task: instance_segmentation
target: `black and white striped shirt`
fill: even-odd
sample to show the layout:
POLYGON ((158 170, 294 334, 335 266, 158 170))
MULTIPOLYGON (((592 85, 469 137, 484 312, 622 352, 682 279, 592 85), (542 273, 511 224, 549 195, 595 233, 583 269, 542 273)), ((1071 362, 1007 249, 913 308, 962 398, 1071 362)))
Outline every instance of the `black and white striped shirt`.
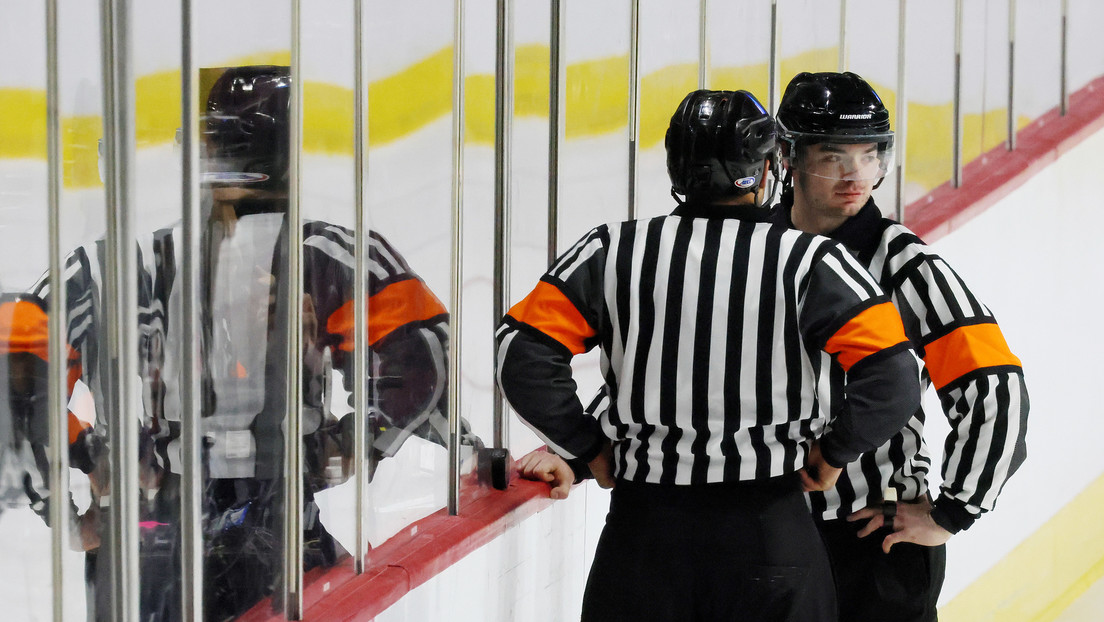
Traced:
POLYGON ((665 217, 599 226, 582 238, 554 264, 530 295, 509 310, 497 332, 499 384, 519 417, 562 456, 589 461, 607 438, 613 441, 615 477, 634 481, 682 485, 762 479, 794 472, 804 466, 808 441, 824 433, 828 422, 819 409, 816 370, 833 358, 848 370, 854 405, 834 422, 820 443, 827 461, 838 466, 879 445, 905 423, 899 408, 911 413, 919 404, 918 368, 895 311, 874 281, 842 247, 829 240, 765 223, 767 211, 747 206, 707 207, 686 205, 665 217), (596 419, 583 413, 569 365, 571 357, 599 345, 610 404, 596 419))
MULTIPOLYGON (((448 437, 447 390, 448 311, 392 244, 376 231, 367 233, 367 323, 373 448, 382 456, 394 455, 412 434, 444 445, 448 437)), ((205 237, 204 284, 205 372, 215 379, 204 386, 211 392, 243 390, 230 382, 260 380, 255 390, 266 397, 264 408, 283 416, 281 378, 267 378, 266 373, 284 368, 267 360, 271 353, 283 357, 285 329, 270 317, 269 298, 276 304, 285 298, 286 279, 272 278, 272 291, 265 285, 259 301, 243 294, 261 280, 256 275, 279 271, 277 262, 286 239, 286 218, 278 212, 242 216, 228 236, 243 240, 231 252, 217 253, 214 226, 205 237), (216 302, 225 302, 228 308, 217 319, 216 302), (213 324, 231 326, 218 333, 213 324)), ((143 405, 147 427, 162 417, 168 424, 157 424, 167 443, 177 439, 180 410, 180 364, 182 301, 177 245, 182 234, 179 224, 144 235, 138 241, 138 369, 144 384, 143 405)), ((303 287, 319 326, 304 351, 304 372, 309 386, 304 399, 308 407, 320 408, 325 373, 321 351, 329 347, 334 367, 342 370, 347 390, 352 391, 355 243, 353 231, 324 221, 303 221, 303 287)), ((98 401, 104 392, 99 386, 106 353, 101 343, 104 246, 102 239, 74 250, 66 259, 67 341, 82 358, 82 378, 98 401)), ((33 288, 34 293, 48 299, 49 284, 45 274, 33 288)), ((479 445, 466 422, 461 422, 463 443, 479 445)), ((179 461, 163 458, 165 468, 179 469, 179 461)), ((106 409, 99 403, 96 412, 102 416, 106 409)))
MULTIPOLYGON (((951 532, 968 527, 979 514, 992 509, 1004 484, 1026 457, 1025 440, 1029 402, 1020 361, 1011 353, 991 311, 977 299, 951 267, 906 227, 883 217, 871 199, 862 210, 829 236, 844 243, 892 298, 904 322, 906 334, 924 360, 924 388, 934 386, 951 428, 942 465, 943 480, 932 517, 951 532)), ((918 410, 905 427, 888 442, 849 465, 833 490, 809 495, 815 514, 827 520, 841 517, 881 500, 884 491, 892 485, 901 500, 913 500, 927 493, 931 456, 924 440, 924 411, 918 410)), ((830 365, 820 371, 832 380, 821 384, 821 400, 829 410, 843 408, 843 370, 830 365)), ((772 214, 774 222, 791 227, 789 196, 772 214)))

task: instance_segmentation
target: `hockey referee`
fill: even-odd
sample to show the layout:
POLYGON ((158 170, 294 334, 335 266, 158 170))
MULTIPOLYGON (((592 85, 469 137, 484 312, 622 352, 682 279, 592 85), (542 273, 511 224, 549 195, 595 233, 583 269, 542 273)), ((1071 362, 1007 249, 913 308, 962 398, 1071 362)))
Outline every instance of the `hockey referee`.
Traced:
MULTIPOLYGON (((841 620, 852 622, 934 622, 945 571, 945 543, 954 533, 967 528, 984 512, 992 509, 1004 484, 1024 461, 1029 399, 1019 359, 1012 354, 991 311, 979 301, 953 269, 907 227, 883 217, 870 195, 892 164, 893 137, 887 110, 871 86, 856 73, 800 73, 788 84, 777 113, 786 189, 772 215, 773 222, 829 237, 845 244, 891 297, 901 313, 906 333, 924 360, 924 386, 934 386, 950 428, 942 468, 943 481, 933 502, 926 479, 932 461, 924 439, 924 412, 918 409, 907 425, 881 447, 849 465, 833 490, 810 493, 811 506, 829 550, 837 586, 841 620)), ((824 372, 835 380, 821 385, 821 401, 829 409, 842 406, 842 367, 830 365, 824 372)))
POLYGON ((830 489, 844 466, 890 438, 920 406, 918 363, 896 309, 861 265, 838 242, 768 223, 766 187, 776 145, 775 125, 756 98, 744 91, 694 91, 676 110, 665 140, 673 196, 679 204, 671 215, 598 226, 563 253, 530 294, 507 313, 496 332, 498 382, 517 414, 559 455, 587 463, 601 485, 613 487, 609 512, 594 558, 582 604, 583 621, 836 620, 836 602, 827 556, 801 491, 830 489), (573 356, 599 346, 610 403, 597 418, 585 415, 569 365, 573 356), (846 371, 848 406, 827 416, 818 402, 818 371, 833 359, 846 371))

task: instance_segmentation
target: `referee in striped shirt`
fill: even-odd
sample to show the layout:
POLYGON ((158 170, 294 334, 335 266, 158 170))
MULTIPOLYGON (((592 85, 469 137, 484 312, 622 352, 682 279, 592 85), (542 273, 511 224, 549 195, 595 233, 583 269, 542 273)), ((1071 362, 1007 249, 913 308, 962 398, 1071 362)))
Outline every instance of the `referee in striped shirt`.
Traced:
MULTIPOLYGON (((924 439, 924 413, 920 408, 891 440, 847 467, 833 490, 810 493, 811 506, 829 550, 837 583, 841 620, 849 622, 877 621, 926 622, 937 620, 936 606, 945 571, 945 542, 993 506, 1006 481, 1024 460, 1028 397, 1019 360, 1010 351, 991 311, 979 301, 952 268, 906 227, 883 217, 870 196, 891 163, 893 139, 888 112, 870 85, 853 73, 800 73, 788 84, 777 114, 787 189, 772 214, 773 222, 844 242, 893 300, 903 318, 906 334, 924 360, 923 387, 934 386, 950 426, 942 464, 943 481, 933 502, 925 480, 932 461, 924 439)), ((831 412, 844 406, 842 366, 830 364, 819 372, 832 380, 820 384, 820 400, 831 412)))
POLYGON ((583 621, 836 620, 835 597, 825 551, 801 491, 830 488, 843 467, 896 433, 920 404, 917 361, 898 314, 875 281, 842 246, 828 239, 770 224, 761 202, 776 143, 773 121, 755 98, 745 91, 696 91, 687 96, 674 114, 666 139, 669 171, 678 208, 668 216, 597 226, 560 257, 528 296, 507 312, 496 333, 498 382, 516 412, 557 454, 587 464, 600 484, 613 487, 607 521, 597 548, 584 596, 583 621), (571 373, 571 357, 598 346, 610 403, 597 418, 584 414, 571 373), (845 369, 848 406, 828 418, 819 403, 818 372, 831 361, 845 369))

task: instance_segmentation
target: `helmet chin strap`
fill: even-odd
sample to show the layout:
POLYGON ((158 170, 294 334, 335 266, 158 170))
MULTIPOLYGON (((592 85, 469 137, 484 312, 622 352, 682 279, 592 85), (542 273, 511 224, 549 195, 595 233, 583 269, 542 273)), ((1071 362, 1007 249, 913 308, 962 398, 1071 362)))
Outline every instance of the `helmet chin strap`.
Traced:
POLYGON ((783 194, 787 189, 791 189, 793 186, 793 182, 792 171, 788 167, 784 167, 785 171, 781 181, 782 190, 783 194))
POLYGON ((779 185, 778 181, 772 181, 770 184, 770 192, 766 195, 765 199, 761 204, 759 201, 759 191, 758 186, 755 192, 755 204, 759 207, 765 208, 770 206, 778 189, 779 185))
MULTIPOLYGON (((758 204, 758 188, 756 192, 756 203, 761 207, 769 207, 779 189, 781 183, 779 179, 779 171, 783 168, 778 161, 777 154, 768 160, 769 164, 765 169, 763 173, 765 178, 768 169, 771 174, 772 178, 770 185, 770 193, 762 204, 758 204)), ((787 169, 786 174, 788 180, 789 172, 787 169)))

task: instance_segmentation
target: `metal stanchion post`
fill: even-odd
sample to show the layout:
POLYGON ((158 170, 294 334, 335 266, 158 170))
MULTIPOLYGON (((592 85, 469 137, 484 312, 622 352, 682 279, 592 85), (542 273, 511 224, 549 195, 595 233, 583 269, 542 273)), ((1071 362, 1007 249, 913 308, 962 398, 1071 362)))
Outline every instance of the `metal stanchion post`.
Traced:
POLYGON ((203 485, 200 447, 201 395, 200 371, 203 365, 199 348, 201 331, 199 318, 200 310, 199 300, 201 219, 199 193, 199 144, 197 91, 198 87, 198 69, 195 65, 192 38, 193 13, 191 0, 183 0, 181 4, 182 30, 181 102, 182 160, 182 225, 183 249, 179 256, 184 290, 182 304, 182 334, 187 337, 181 340, 181 394, 182 406, 181 421, 182 469, 181 488, 182 588, 182 620, 195 620, 203 617, 203 551, 201 510, 203 485))

